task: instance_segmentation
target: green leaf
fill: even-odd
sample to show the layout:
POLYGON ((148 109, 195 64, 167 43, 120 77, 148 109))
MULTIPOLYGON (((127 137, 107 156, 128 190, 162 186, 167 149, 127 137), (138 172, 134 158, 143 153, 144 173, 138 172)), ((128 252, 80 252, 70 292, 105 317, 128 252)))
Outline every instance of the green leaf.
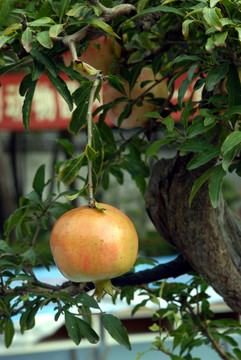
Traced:
POLYGON ((187 90, 190 85, 190 81, 186 78, 187 79, 183 80, 179 88, 178 93, 178 102, 179 106, 182 106, 182 103, 187 90))
POLYGON ((180 150, 186 152, 201 152, 208 148, 212 147, 212 144, 204 140, 198 139, 192 139, 184 142, 178 146, 178 150, 180 150))
POLYGON ((26 52, 30 52, 32 47, 31 45, 32 39, 32 33, 29 27, 27 27, 23 33, 21 38, 21 42, 23 46, 26 51, 26 52))
POLYGON ((32 76, 31 74, 27 74, 22 80, 20 84, 19 90, 19 94, 22 96, 24 96, 27 91, 31 85, 32 83, 32 76))
POLYGON ((225 64, 221 64, 212 68, 211 69, 208 73, 206 79, 206 87, 207 91, 211 91, 213 90, 215 85, 221 80, 225 78, 228 72, 229 66, 227 63, 223 63, 225 64))
POLYGON ((0 24, 3 25, 8 23, 9 17, 14 6, 14 0, 1 0, 0 5, 0 24))
POLYGON ((77 303, 80 303, 85 306, 97 309, 100 309, 98 302, 92 297, 86 293, 80 293, 75 299, 77 303))
POLYGON ((13 321, 9 318, 6 318, 4 322, 4 336, 5 346, 8 348, 11 344, 13 339, 14 333, 15 332, 14 329, 13 321))
POLYGON ((204 183, 210 176, 211 174, 214 170, 214 168, 212 167, 205 171, 200 177, 196 179, 192 187, 191 192, 189 199, 189 207, 191 207, 191 202, 192 204, 193 199, 198 191, 204 183))
POLYGON ((68 106, 70 111, 72 111, 73 107, 73 104, 72 97, 68 88, 65 81, 59 76, 54 77, 51 72, 47 71, 46 72, 48 77, 52 84, 63 98, 66 102, 68 106))
POLYGON ((89 24, 93 26, 101 29, 109 34, 110 34, 120 39, 120 38, 114 31, 112 27, 103 21, 100 20, 95 18, 85 18, 84 20, 80 21, 82 23, 89 24))
POLYGON ((195 21, 196 20, 192 20, 188 19, 189 20, 185 20, 182 24, 182 33, 185 38, 187 38, 189 35, 189 28, 190 24, 194 23, 195 21))
POLYGON ((51 26, 49 30, 49 36, 55 38, 53 37, 57 37, 62 31, 63 33, 64 27, 64 25, 62 24, 56 24, 52 26, 51 26))
POLYGON ((94 148, 87 144, 85 150, 85 154, 88 160, 93 161, 97 156, 98 158, 99 152, 96 152, 94 148))
POLYGON ((183 12, 177 8, 165 6, 161 5, 161 6, 152 7, 142 11, 137 14, 130 19, 129 21, 132 21, 139 17, 143 16, 144 15, 159 12, 169 13, 173 13, 179 15, 183 17, 186 15, 185 12, 183 12))
POLYGON ((39 195, 41 198, 45 185, 45 163, 38 168, 34 178, 32 186, 33 186, 33 188, 39 195))
POLYGON ((72 0, 61 0, 60 3, 60 22, 61 24, 64 15, 65 15, 71 1, 72 0))
POLYGON ((209 192, 212 205, 215 209, 218 205, 221 191, 223 181, 223 177, 224 177, 226 173, 222 167, 222 165, 217 165, 214 169, 210 177, 209 188, 209 192))
POLYGON ((68 334, 68 335, 74 342, 77 346, 80 343, 81 339, 81 335, 78 318, 67 310, 65 310, 65 324, 68 334))
POLYGON ((171 139, 169 138, 164 138, 166 139, 156 140, 147 148, 145 156, 146 160, 149 157, 155 157, 157 154, 160 148, 165 145, 170 143, 171 141, 171 139))
POLYGON ((77 319, 78 321, 79 328, 82 335, 83 336, 92 344, 96 344, 99 340, 99 337, 97 333, 91 328, 90 324, 85 321, 81 319, 77 319))
POLYGON ((22 108, 23 124, 26 132, 29 133, 29 125, 31 109, 33 97, 35 90, 37 82, 37 80, 35 81, 33 81, 28 90, 25 97, 22 108))
POLYGON ((73 111, 71 120, 68 128, 69 132, 75 135, 77 135, 80 130, 85 126, 86 126, 87 120, 88 102, 93 84, 93 83, 94 82, 90 81, 80 85, 80 87, 73 93, 73 97, 75 102, 77 105, 76 109, 73 111))
POLYGON ((47 29, 46 31, 38 32, 36 36, 37 41, 44 47, 50 49, 53 47, 53 43, 50 37, 49 32, 47 29))
POLYGON ((178 56, 170 63, 173 64, 180 63, 182 62, 189 63, 193 64, 194 61, 197 62, 201 61, 202 59, 199 57, 195 55, 194 55, 183 54, 178 56))
POLYGON ((170 133, 173 131, 174 127, 174 121, 171 115, 167 116, 166 118, 162 119, 162 123, 166 126, 167 132, 170 133))
POLYGON ((235 354, 238 360, 241 360, 241 350, 237 348, 233 349, 234 354, 235 354))
POLYGON ((214 145, 211 147, 201 152, 197 155, 192 158, 189 162, 187 166, 188 171, 189 170, 192 170, 197 168, 213 159, 214 158, 218 157, 220 153, 220 146, 218 145, 214 145))
POLYGON ((211 8, 205 7, 203 10, 203 16, 207 23, 211 28, 214 28, 221 32, 222 29, 222 23, 221 23, 219 15, 217 10, 219 9, 215 8, 211 8))
POLYGON ((131 347, 127 331, 120 320, 116 317, 110 314, 104 314, 102 317, 103 326, 113 338, 114 339, 121 345, 125 347, 129 350, 131 350, 131 347))
POLYGON ((124 87, 123 84, 123 83, 119 77, 115 75, 107 75, 106 78, 108 80, 108 84, 112 87, 119 91, 121 93, 126 96, 126 92, 124 87))
POLYGON ((214 35, 214 42, 215 46, 218 46, 216 47, 220 46, 221 47, 225 45, 225 42, 228 36, 228 31, 224 31, 226 32, 222 32, 214 35))
POLYGON ((63 182, 66 185, 68 185, 73 182, 76 177, 77 177, 82 165, 85 155, 83 152, 82 154, 68 161, 67 165, 62 169, 58 175, 58 180, 63 182))
POLYGON ((231 149, 235 147, 239 144, 241 145, 241 131, 234 131, 226 138, 222 145, 221 149, 221 153, 224 155, 228 153, 231 149))
POLYGON ((129 86, 130 93, 133 88, 134 87, 143 67, 143 64, 141 63, 139 64, 134 65, 132 69, 131 68, 130 77, 128 78, 129 86))
POLYGON ((23 259, 28 261, 31 265, 34 265, 36 260, 36 255, 33 249, 34 248, 30 248, 22 254, 23 259))
POLYGON ((54 20, 52 18, 48 17, 44 17, 40 18, 28 23, 29 26, 32 27, 38 27, 47 26, 45 25, 49 26, 51 24, 55 24, 54 20))
POLYGON ((30 52, 30 54, 45 66, 48 71, 52 76, 52 77, 56 78, 58 75, 56 65, 54 61, 47 55, 43 52, 40 51, 36 49, 32 49, 30 52))
POLYGON ((66 153, 72 157, 74 154, 74 147, 73 143, 68 140, 63 138, 64 139, 59 139, 55 142, 61 144, 61 146, 65 149, 66 153))
MULTIPOLYGON (((16 63, 10 65, 4 66, 0 68, 0 76, 1 76, 8 72, 12 70, 14 70, 25 63, 26 62, 28 62, 30 58, 28 55, 27 57, 21 60, 16 63)), ((0 46, 1 48, 1 43, 0 46)))
POLYGON ((233 147, 227 152, 223 155, 222 166, 225 171, 227 171, 234 158, 239 150, 240 146, 239 144, 234 147, 233 147))

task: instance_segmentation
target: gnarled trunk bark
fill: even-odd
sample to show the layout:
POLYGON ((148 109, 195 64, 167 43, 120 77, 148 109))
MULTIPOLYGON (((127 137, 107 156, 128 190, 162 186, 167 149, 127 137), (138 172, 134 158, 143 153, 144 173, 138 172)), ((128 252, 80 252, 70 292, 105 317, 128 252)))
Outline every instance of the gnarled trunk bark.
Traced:
POLYGON ((241 313, 241 219, 230 211, 222 197, 218 208, 214 209, 210 202, 207 181, 201 188, 193 200, 191 209, 188 202, 192 186, 196 178, 202 174, 204 168, 191 171, 186 170, 186 165, 190 159, 188 156, 182 157, 178 155, 173 159, 169 160, 163 159, 157 162, 154 166, 147 189, 146 196, 146 207, 150 217, 158 231, 170 242, 175 245, 178 251, 182 254, 183 258, 189 262, 193 269, 203 276, 212 287, 223 297, 225 302, 236 312, 241 313))

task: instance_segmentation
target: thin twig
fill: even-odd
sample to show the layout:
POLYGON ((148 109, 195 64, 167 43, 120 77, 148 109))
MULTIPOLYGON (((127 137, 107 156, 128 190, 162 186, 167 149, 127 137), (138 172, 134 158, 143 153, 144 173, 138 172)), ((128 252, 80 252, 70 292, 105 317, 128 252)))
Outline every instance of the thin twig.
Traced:
MULTIPOLYGON (((93 138, 92 129, 92 116, 93 106, 95 95, 96 90, 103 76, 101 73, 97 73, 90 94, 88 106, 87 117, 87 145, 92 148, 92 136, 93 138)), ((95 201, 93 195, 93 177, 92 164, 92 160, 88 158, 88 193, 89 201, 88 206, 91 207, 95 207, 95 201)))

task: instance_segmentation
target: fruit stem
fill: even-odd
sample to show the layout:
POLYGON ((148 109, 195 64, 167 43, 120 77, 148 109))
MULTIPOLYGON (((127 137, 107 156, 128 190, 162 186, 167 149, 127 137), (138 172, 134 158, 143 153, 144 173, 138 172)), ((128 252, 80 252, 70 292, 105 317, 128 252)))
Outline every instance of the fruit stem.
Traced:
MULTIPOLYGON (((101 73, 97 73, 91 90, 90 95, 88 106, 87 117, 87 143, 91 148, 92 146, 92 136, 93 138, 92 129, 92 112, 95 95, 96 90, 103 76, 101 73)), ((95 200, 93 196, 93 178, 92 165, 92 161, 89 157, 88 160, 88 196, 89 200, 88 205, 89 207, 94 208, 95 206, 95 200)))

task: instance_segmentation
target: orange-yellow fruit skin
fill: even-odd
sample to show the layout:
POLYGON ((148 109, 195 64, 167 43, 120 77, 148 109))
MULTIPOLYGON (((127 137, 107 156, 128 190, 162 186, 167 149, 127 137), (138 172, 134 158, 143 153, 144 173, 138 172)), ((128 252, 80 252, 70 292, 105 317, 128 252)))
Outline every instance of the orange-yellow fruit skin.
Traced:
MULTIPOLYGON (((91 41, 90 45, 86 51, 82 53, 78 59, 92 66, 97 70, 101 70, 104 75, 106 75, 109 73, 110 67, 115 57, 119 58, 121 54, 121 48, 120 46, 113 37, 101 36, 101 37, 91 41), (98 45, 96 46, 93 45, 98 45)), ((63 58, 66 66, 69 66, 71 62, 71 57, 70 53, 66 53, 63 58)))
POLYGON ((63 215, 56 221, 51 234, 50 244, 53 257, 57 266, 63 275, 68 279, 75 282, 97 281, 105 279, 110 279, 120 275, 128 271, 132 266, 136 260, 138 249, 138 237, 134 226, 130 219, 122 212, 113 206, 106 204, 100 204, 104 211, 90 208, 86 205, 69 211, 63 215))
MULTIPOLYGON (((119 127, 125 129, 129 129, 137 127, 146 127, 150 119, 142 115, 146 112, 151 112, 156 110, 157 106, 153 104, 147 102, 148 97, 142 102, 142 106, 138 106, 137 104, 134 104, 132 111, 129 117, 123 120, 119 127)), ((152 85, 153 85, 155 80, 153 72, 151 68, 144 67, 141 72, 139 77, 130 94, 129 99, 133 100, 140 96, 140 95, 152 85), (141 83, 146 80, 150 80, 154 82, 150 82, 143 87, 141 87, 141 83)), ((123 111, 128 102, 128 98, 127 100, 116 104, 109 110, 107 115, 109 120, 115 125, 118 126, 118 119, 120 115, 123 111)), ((124 96, 119 91, 107 85, 103 90, 103 103, 106 104, 114 100, 124 96)), ((166 82, 162 81, 154 87, 148 92, 152 93, 155 97, 162 98, 168 98, 168 88, 166 82)), ((129 93, 129 86, 127 81, 123 80, 122 79, 127 96, 129 93)), ((160 78, 159 74, 156 79, 160 78)))

